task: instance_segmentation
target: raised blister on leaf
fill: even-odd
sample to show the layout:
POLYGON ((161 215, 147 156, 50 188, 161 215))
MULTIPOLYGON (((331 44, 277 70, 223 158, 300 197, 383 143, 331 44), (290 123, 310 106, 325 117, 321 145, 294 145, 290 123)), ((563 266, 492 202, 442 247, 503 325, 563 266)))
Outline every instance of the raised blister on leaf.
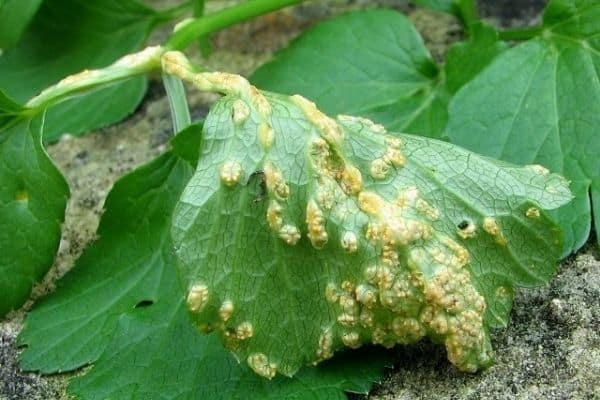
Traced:
POLYGON ((463 371, 474 371, 490 365, 492 358, 488 327, 506 321, 510 301, 497 305, 495 294, 501 285, 530 285, 547 280, 560 253, 555 226, 543 211, 561 206, 571 198, 564 179, 554 174, 539 175, 537 170, 498 164, 446 143, 410 136, 391 136, 370 121, 348 117, 331 119, 302 97, 259 92, 239 77, 216 81, 213 74, 180 74, 202 88, 227 94, 211 110, 204 126, 204 149, 198 167, 176 207, 172 231, 184 281, 208 283, 211 298, 200 312, 191 313, 196 324, 215 327, 225 344, 260 375, 270 378, 279 373, 292 376, 301 366, 331 358, 336 351, 372 343, 390 347, 398 343, 413 343, 426 336, 446 347, 450 361, 463 371), (214 185, 215 174, 230 159, 239 160, 240 169, 249 173, 234 186, 214 185), (241 101, 250 108, 242 127, 232 117, 241 101), (266 136, 277 138, 265 146, 265 126, 273 130, 266 136), (235 305, 235 313, 228 312, 227 301, 235 305), (264 179, 251 179, 258 174, 264 179))

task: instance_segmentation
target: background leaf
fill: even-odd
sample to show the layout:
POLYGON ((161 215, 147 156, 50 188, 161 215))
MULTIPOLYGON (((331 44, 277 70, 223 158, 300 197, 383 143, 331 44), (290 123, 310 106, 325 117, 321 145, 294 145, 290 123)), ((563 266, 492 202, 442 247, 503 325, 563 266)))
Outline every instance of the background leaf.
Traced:
POLYGON ((408 19, 395 11, 385 10, 369 10, 350 13, 327 21, 304 33, 286 49, 277 54, 273 60, 260 67, 249 80, 263 89, 290 94, 299 93, 311 99, 325 112, 331 115, 340 114, 360 115, 371 119, 394 131, 410 133, 436 138, 441 136, 447 121, 447 105, 453 93, 480 71, 498 54, 505 48, 494 29, 477 21, 470 28, 470 37, 467 42, 454 45, 449 51, 446 64, 441 68, 435 65, 417 32, 408 19))
POLYGON ((199 146, 200 126, 194 125, 177 135, 173 142, 173 150, 117 181, 107 200, 99 231, 100 239, 88 249, 73 269, 60 282, 56 292, 39 302, 27 318, 20 342, 27 346, 22 356, 22 366, 29 370, 40 370, 45 373, 71 370, 93 362, 92 369, 72 382, 67 391, 84 399, 126 398, 131 399, 246 399, 250 392, 255 399, 344 399, 344 390, 366 393, 374 380, 380 379, 384 365, 390 364, 390 356, 377 351, 340 360, 316 369, 306 369, 293 380, 282 378, 270 382, 259 377, 237 361, 223 349, 216 338, 200 335, 190 322, 182 306, 184 294, 177 277, 169 234, 171 213, 180 192, 191 175, 199 146))
MULTIPOLYGON (((44 2, 17 46, 6 51, 0 59, 0 88, 9 96, 21 103, 36 95, 43 89, 68 75, 86 69, 105 67, 121 56, 139 49, 158 18, 155 12, 134 0, 104 0, 92 2, 81 0, 55 0, 44 2)), ((68 101, 55 107, 48 112, 48 126, 51 138, 56 138, 61 132, 61 123, 74 135, 116 122, 132 112, 141 100, 145 91, 145 79, 134 79, 68 101), (101 109, 97 110, 99 104, 103 105, 101 109)))
MULTIPOLYGON (((453 142, 483 154, 521 164, 538 163, 563 174, 572 181, 571 187, 576 199, 557 212, 565 238, 565 253, 575 251, 583 245, 589 236, 591 219, 590 188, 594 207, 594 215, 600 215, 600 200, 597 196, 600 188, 600 163, 596 154, 600 153, 599 129, 600 123, 600 26, 600 3, 591 1, 550 1, 543 20, 545 28, 543 35, 504 52, 484 71, 461 89, 453 99, 449 107, 450 118, 446 133, 453 142)), ((596 231, 600 223, 596 217, 596 231)))
MULTIPOLYGON (((51 266, 60 241, 60 229, 64 216, 69 190, 66 182, 41 145, 41 132, 30 127, 30 120, 14 120, 0 131, 0 208, 0 294, 0 316, 22 305, 29 296, 34 283, 41 279, 51 266)), ((0 107, 5 106, 5 98, 0 98, 0 107)))
POLYGON ((37 11, 43 0, 6 0, 0 3, 0 49, 4 50, 13 46, 19 39, 21 35, 37 11))
POLYGON ((447 94, 439 86, 441 77, 419 35, 408 19, 393 10, 369 10, 349 13, 322 23, 304 33, 286 49, 278 53, 273 60, 260 67, 249 79, 259 88, 289 94, 299 93, 312 100, 325 112, 331 115, 342 113, 370 118, 392 130, 436 137, 445 126, 447 94))

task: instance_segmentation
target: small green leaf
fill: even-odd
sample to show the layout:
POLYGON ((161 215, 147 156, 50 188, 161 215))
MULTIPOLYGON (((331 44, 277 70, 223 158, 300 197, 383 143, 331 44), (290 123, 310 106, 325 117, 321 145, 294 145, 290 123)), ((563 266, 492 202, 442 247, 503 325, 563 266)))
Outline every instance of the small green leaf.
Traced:
MULTIPOLYGON (((450 118, 446 133, 453 142, 486 155, 521 164, 539 163, 556 172, 563 173, 572 183, 571 187, 576 199, 557 212, 561 227, 565 235, 564 252, 575 251, 585 243, 589 235, 591 219, 590 189, 596 217, 600 215, 600 199, 597 195, 600 184, 600 162, 596 154, 600 153, 598 130, 600 123, 600 24, 600 4, 595 1, 562 1, 551 1, 545 12, 544 29, 541 36, 505 51, 486 69, 457 93, 449 107, 450 118)), ((595 217, 596 231, 600 230, 600 219, 595 217)))
MULTIPOLYGON (((104 0, 92 2, 80 0, 54 0, 44 2, 17 46, 6 51, 0 58, 0 88, 9 96, 18 101, 23 102, 38 94, 41 90, 69 75, 82 70, 104 67, 124 55, 139 49, 156 21, 156 13, 134 0, 119 1, 115 0, 104 0)), ((88 94, 57 106, 48 113, 50 138, 54 139, 61 132, 60 119, 67 114, 66 127, 72 133, 79 133, 115 122, 132 112, 140 102, 145 85, 140 79, 88 94), (100 112, 96 109, 102 104, 100 112), (113 101, 107 101, 110 95, 113 101)))
POLYGON ((4 3, 0 2, 0 49, 6 50, 14 45, 20 38, 23 32, 37 11, 43 0, 7 0, 4 3))
POLYGON ((75 369, 89 363, 95 363, 91 370, 71 383, 67 391, 84 399, 242 399, 250 394, 257 399, 344 399, 343 390, 366 393, 373 382, 381 377, 383 367, 390 363, 390 356, 377 352, 341 359, 318 368, 305 370, 292 380, 280 378, 272 382, 265 381, 244 366, 240 366, 219 344, 217 338, 200 335, 193 327, 183 307, 183 291, 177 278, 169 232, 171 213, 179 194, 192 173, 190 160, 180 158, 180 154, 190 154, 199 149, 200 127, 192 126, 176 136, 172 143, 173 150, 123 178, 116 183, 107 200, 99 232, 100 239, 88 250, 69 274, 60 281, 58 291, 40 302, 28 316, 20 341, 28 346, 21 357, 24 369, 38 369, 45 373, 75 369))
MULTIPOLYGON (((450 360, 462 370, 472 371, 488 366, 492 360, 487 328, 506 324, 514 286, 535 286, 549 281, 561 249, 559 230, 543 210, 557 208, 571 199, 566 180, 537 166, 522 168, 484 158, 450 144, 409 135, 388 135, 382 126, 361 118, 342 116, 330 120, 303 97, 258 92, 239 77, 199 73, 192 78, 202 89, 228 93, 212 107, 203 127, 203 148, 196 172, 188 184, 174 212, 172 234, 182 276, 187 286, 187 306, 199 330, 218 332, 224 344, 260 375, 271 378, 278 372, 291 377, 302 365, 323 361, 345 346, 355 348, 365 343, 383 344, 412 343, 426 336, 446 346, 450 360)), ((174 63, 178 56, 167 54, 174 63)))
MULTIPOLYGON (((41 143, 41 132, 31 129, 29 120, 14 120, 0 129, 0 228, 0 294, 0 316, 22 305, 29 296, 34 283, 40 280, 51 266, 60 241, 61 226, 64 216, 69 190, 66 182, 46 153, 41 143)), ((6 106, 6 98, 0 97, 0 107, 6 106)))
POLYGON ((306 32, 289 47, 281 52, 271 61, 259 68, 251 77, 252 82, 262 89, 291 94, 299 93, 313 100, 325 112, 332 115, 341 113, 368 117, 384 125, 389 129, 435 137, 439 135, 445 126, 448 95, 443 87, 440 73, 432 60, 419 35, 408 19, 395 11, 387 10, 369 10, 350 13, 327 21, 306 32))

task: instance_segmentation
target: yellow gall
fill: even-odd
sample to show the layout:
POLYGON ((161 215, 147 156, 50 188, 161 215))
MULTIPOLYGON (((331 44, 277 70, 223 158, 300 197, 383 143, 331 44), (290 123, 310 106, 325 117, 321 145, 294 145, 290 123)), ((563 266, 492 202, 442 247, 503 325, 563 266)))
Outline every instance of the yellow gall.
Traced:
POLYGON ((534 207, 529 207, 526 212, 526 216, 527 218, 536 219, 540 217, 540 211, 538 208, 534 207))
POLYGON ((341 241, 341 245, 344 250, 350 253, 356 252, 358 248, 358 240, 357 236, 354 232, 350 231, 346 231, 343 235, 341 241))
POLYGON ((253 336, 253 327, 251 323, 247 321, 243 321, 236 329, 236 338, 240 340, 245 340, 253 336))
POLYGON ((222 183, 227 186, 230 187, 234 186, 239 183, 242 176, 242 169, 240 163, 236 161, 229 161, 222 165, 220 172, 220 178, 222 183))
POLYGON ((325 296, 326 300, 330 303, 336 303, 339 299, 339 293, 337 288, 335 284, 330 282, 326 285, 325 292, 325 296))
POLYGON ((274 141, 274 131, 270 125, 264 122, 259 125, 258 130, 258 138, 261 145, 263 149, 268 150, 272 145, 274 141))
POLYGON ((353 349, 359 348, 361 344, 360 342, 360 338, 358 332, 347 332, 342 334, 341 338, 344 345, 353 349))
POLYGON ((383 157, 384 161, 392 165, 397 167, 401 167, 405 165, 406 160, 404 156, 401 151, 396 148, 389 147, 386 151, 383 157))
POLYGON ((354 195, 362 190, 362 177, 360 172, 355 166, 347 165, 342 172, 341 183, 342 188, 347 195, 354 195))
POLYGON ((526 168, 530 169, 539 175, 545 176, 549 174, 549 170, 543 166, 538 164, 534 164, 530 165, 527 165, 526 168))
POLYGON ((376 304, 377 299, 377 295, 375 291, 372 287, 362 284, 357 286, 355 290, 355 294, 357 301, 366 306, 367 307, 371 307, 376 304))
POLYGON ((235 125, 240 125, 247 119, 250 114, 250 110, 246 102, 240 99, 236 99, 233 103, 232 108, 232 118, 235 125))
POLYGON ((396 205, 401 208, 404 208, 409 206, 413 206, 419 198, 419 191, 416 186, 412 186, 400 191, 399 192, 396 202, 396 205))
POLYGON ((282 227, 283 222, 282 215, 282 208, 280 204, 275 200, 270 200, 267 210, 267 216, 266 216, 268 224, 272 230, 279 231, 282 227))
POLYGON ((290 245, 295 245, 301 237, 299 230, 295 225, 287 224, 280 228, 279 237, 283 240, 290 245))
POLYGON ((361 191, 358 197, 358 204, 360 209, 367 214, 374 216, 379 214, 385 203, 385 201, 377 194, 373 192, 361 191))
POLYGON ((438 219, 439 217, 439 212, 437 208, 431 205, 426 201, 422 199, 417 199, 415 205, 418 212, 430 220, 434 221, 438 219))
POLYGON ((502 232, 498 223, 494 218, 490 217, 485 217, 483 221, 483 227, 484 231, 493 236, 494 236, 496 242, 501 245, 506 245, 507 241, 502 232))
POLYGON ((325 228, 323 214, 317 204, 314 200, 309 200, 307 204, 306 215, 306 221, 308 228, 308 233, 307 235, 313 246, 318 249, 322 248, 328 242, 328 234, 325 228))
POLYGON ((272 164, 270 162, 264 166, 263 171, 264 172, 267 189, 271 192, 276 194, 280 199, 286 199, 289 195, 289 188, 284 179, 282 174, 279 169, 272 164))
POLYGON ((371 162, 370 167, 370 174, 373 179, 380 180, 385 179, 390 169, 390 165, 381 158, 377 158, 371 162))
POLYGON ((227 300, 225 301, 224 301, 219 309, 219 318, 224 322, 228 321, 232 315, 234 310, 234 306, 232 301, 228 300, 227 300))
POLYGON ((332 348, 333 342, 333 338, 330 330, 324 330, 321 334, 319 338, 318 347, 316 353, 317 361, 327 360, 333 356, 332 348))
POLYGON ((289 98, 294 104, 300 108, 307 118, 317 129, 326 141, 341 144, 343 140, 342 132, 336 121, 328 117, 320 111, 317 108, 314 103, 299 95, 294 95, 289 98))
POLYGON ((186 301, 188 308, 191 312, 197 313, 201 311, 208 302, 209 298, 209 292, 208 288, 205 284, 199 283, 192 286, 189 291, 187 296, 186 301))
POLYGON ((262 353, 254 353, 249 355, 247 359, 247 363, 253 371, 259 375, 269 379, 271 379, 275 376, 277 369, 277 365, 274 363, 269 361, 268 357, 262 353))

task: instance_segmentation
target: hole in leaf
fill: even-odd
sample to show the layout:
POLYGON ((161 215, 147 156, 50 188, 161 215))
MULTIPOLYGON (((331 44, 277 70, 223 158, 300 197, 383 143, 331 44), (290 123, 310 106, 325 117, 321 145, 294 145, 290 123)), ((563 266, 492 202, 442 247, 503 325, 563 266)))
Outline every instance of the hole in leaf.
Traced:
POLYGON ((150 306, 154 304, 154 301, 150 300, 142 300, 136 304, 134 308, 142 308, 150 306))
POLYGON ((470 224, 468 220, 462 220, 457 226, 458 228, 462 230, 466 229, 469 225, 470 224))

